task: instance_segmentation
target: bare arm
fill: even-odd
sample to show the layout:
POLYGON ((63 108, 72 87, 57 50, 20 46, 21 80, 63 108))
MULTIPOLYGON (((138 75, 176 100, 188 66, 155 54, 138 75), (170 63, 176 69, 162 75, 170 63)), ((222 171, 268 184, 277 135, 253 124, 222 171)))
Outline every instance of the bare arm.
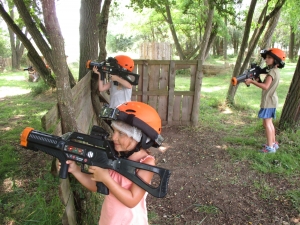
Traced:
POLYGON ((253 84, 258 87, 264 90, 267 90, 270 86, 272 82, 273 78, 269 75, 267 75, 267 76, 263 83, 259 83, 258 81, 250 79, 246 79, 245 82, 247 85, 252 84, 253 84))
MULTIPOLYGON (((130 189, 128 190, 122 187, 110 177, 108 170, 97 167, 91 166, 89 170, 89 172, 93 173, 95 177, 91 179, 95 180, 100 181, 104 183, 108 188, 111 193, 122 203, 126 206, 130 208, 134 207, 140 202, 144 195, 146 191, 137 185, 133 183, 130 189)), ((144 182, 149 183, 151 182, 153 175, 153 173, 145 170, 139 170, 137 173, 138 176, 142 178, 144 182)), ((155 161, 153 158, 149 158, 144 161, 144 163, 155 166, 155 161)))
POLYGON ((97 67, 95 65, 93 68, 93 72, 99 75, 99 79, 98 86, 99 91, 101 92, 109 90, 111 84, 109 81, 108 83, 104 83, 104 80, 101 80, 101 76, 100 72, 99 72, 97 67))

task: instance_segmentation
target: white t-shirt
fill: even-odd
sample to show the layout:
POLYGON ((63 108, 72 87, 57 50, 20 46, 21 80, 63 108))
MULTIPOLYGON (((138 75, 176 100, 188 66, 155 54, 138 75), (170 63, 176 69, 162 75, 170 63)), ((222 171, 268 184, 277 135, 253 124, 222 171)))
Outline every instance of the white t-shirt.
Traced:
POLYGON ((109 81, 111 82, 110 93, 110 102, 109 107, 111 108, 115 108, 120 105, 126 102, 127 102, 131 101, 132 91, 132 89, 127 88, 122 85, 118 83, 118 85, 114 85, 114 83, 113 81, 109 81))

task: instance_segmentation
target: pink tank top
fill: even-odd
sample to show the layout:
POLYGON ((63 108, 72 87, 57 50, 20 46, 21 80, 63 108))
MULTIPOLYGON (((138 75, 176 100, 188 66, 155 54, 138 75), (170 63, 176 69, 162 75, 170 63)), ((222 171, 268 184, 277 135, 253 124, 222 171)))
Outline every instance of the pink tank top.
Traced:
MULTIPOLYGON (((99 223, 99 225, 148 225, 148 220, 146 202, 146 198, 148 193, 146 192, 140 202, 133 208, 129 208, 122 203, 111 193, 105 197, 102 207, 99 223)), ((110 174, 113 179, 125 189, 130 189, 132 182, 123 176, 116 172, 110 169, 110 174)), ((141 163, 149 157, 154 158, 154 157, 149 155, 144 158, 140 160, 141 163)))

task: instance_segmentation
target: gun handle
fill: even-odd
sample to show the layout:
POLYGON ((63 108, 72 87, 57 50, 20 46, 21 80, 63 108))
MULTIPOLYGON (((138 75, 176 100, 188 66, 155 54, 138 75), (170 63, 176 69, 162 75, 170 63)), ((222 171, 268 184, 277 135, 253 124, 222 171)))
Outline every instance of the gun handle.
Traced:
POLYGON ((102 194, 107 195, 109 194, 109 189, 101 182, 96 182, 97 190, 97 192, 102 194))
POLYGON ((63 179, 66 179, 68 174, 68 169, 69 165, 65 162, 67 161, 62 161, 61 163, 61 167, 59 173, 59 177, 63 179))

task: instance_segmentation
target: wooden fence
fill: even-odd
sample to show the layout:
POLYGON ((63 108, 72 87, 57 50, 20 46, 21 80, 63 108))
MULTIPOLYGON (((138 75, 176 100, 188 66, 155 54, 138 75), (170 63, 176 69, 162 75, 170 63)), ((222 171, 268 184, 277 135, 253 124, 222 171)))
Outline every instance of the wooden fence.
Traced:
MULTIPOLYGON (((132 101, 141 101, 150 105, 157 110, 162 120, 163 125, 187 125, 191 124, 193 107, 198 107, 198 104, 194 104, 195 86, 196 82, 195 81, 197 74, 197 61, 163 60, 135 60, 135 67, 134 72, 140 75, 139 83, 138 86, 133 87, 132 101), (175 86, 175 80, 176 70, 180 69, 184 69, 186 79, 189 80, 189 85, 186 90, 179 90, 179 88, 175 86)), ((211 70, 211 66, 205 64, 202 69, 203 71, 207 71, 211 70)))

